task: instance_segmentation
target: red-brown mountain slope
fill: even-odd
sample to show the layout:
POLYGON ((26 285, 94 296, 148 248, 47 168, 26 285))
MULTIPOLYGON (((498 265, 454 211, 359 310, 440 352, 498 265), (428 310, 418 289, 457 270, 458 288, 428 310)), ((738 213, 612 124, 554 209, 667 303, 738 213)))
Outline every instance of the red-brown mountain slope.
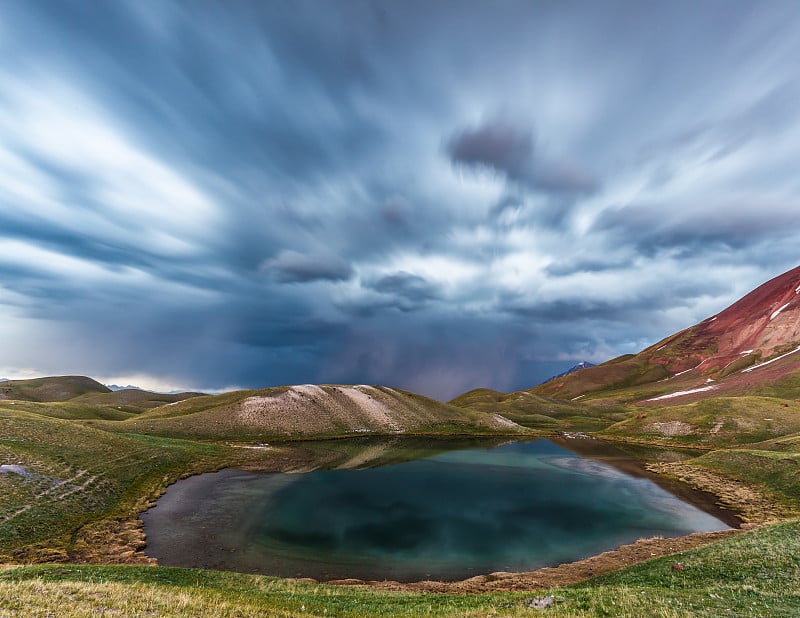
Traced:
POLYGON ((539 394, 559 398, 570 398, 614 387, 618 388, 645 384, 687 372, 716 379, 722 378, 785 355, 790 356, 800 345, 800 267, 796 267, 760 286, 721 312, 696 325, 663 340, 635 355, 626 356, 549 382, 533 390, 539 394))

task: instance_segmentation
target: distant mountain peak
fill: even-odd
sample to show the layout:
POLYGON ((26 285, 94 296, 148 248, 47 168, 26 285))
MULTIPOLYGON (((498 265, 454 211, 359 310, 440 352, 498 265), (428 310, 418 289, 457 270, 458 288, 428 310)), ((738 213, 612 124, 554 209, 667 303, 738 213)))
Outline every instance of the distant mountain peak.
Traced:
POLYGON ((560 378, 564 377, 568 375, 587 368, 595 367, 596 365, 588 361, 582 361, 563 372, 549 378, 542 383, 544 383, 560 378))
POLYGON ((124 386, 113 384, 107 384, 107 388, 114 392, 124 390, 146 390, 134 385, 130 385, 124 386))

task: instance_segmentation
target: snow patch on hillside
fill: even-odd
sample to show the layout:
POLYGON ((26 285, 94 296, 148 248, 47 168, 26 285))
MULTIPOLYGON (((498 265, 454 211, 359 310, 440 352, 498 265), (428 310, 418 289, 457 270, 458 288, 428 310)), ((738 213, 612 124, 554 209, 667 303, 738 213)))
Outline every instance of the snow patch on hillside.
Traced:
POLYGON ((763 363, 744 369, 743 372, 750 372, 768 365, 791 355, 799 351, 800 351, 800 346, 793 350, 763 363))
POLYGON ((787 303, 782 306, 774 312, 772 314, 770 317, 770 321, 776 318, 790 303, 787 302, 787 303))
POLYGON ((654 398, 648 399, 645 401, 656 401, 682 396, 716 389, 716 385, 711 385, 683 391, 679 391, 659 396, 654 398))

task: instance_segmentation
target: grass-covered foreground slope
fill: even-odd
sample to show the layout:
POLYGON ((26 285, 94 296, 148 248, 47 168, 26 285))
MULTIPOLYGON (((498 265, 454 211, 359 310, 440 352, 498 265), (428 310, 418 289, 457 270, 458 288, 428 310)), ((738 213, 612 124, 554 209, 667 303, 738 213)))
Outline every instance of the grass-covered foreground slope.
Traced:
POLYGON ((203 440, 261 440, 265 439, 318 436, 355 436, 363 434, 398 434, 525 433, 525 428, 494 412, 460 408, 408 392, 386 387, 331 385, 300 385, 230 393, 214 396, 196 397, 154 409, 122 422, 101 424, 104 429, 203 440))
POLYGON ((158 567, 84 566, 71 565, 23 567, 0 571, 0 610, 12 616, 44 616, 50 614, 65 618, 105 615, 241 617, 245 616, 406 617, 464 616, 468 617, 553 615, 565 618, 601 616, 683 618, 698 616, 787 617, 800 615, 800 523, 793 521, 737 535, 704 547, 644 563, 570 587, 516 592, 470 594, 428 594, 412 592, 391 592, 359 587, 337 586, 229 573, 158 567), (530 600, 551 595, 558 599, 554 606, 544 611, 530 608, 530 600))
POLYGON ((155 492, 167 482, 191 471, 212 468, 233 457, 226 447, 129 434, 121 435, 95 429, 73 421, 54 418, 23 410, 21 405, 0 402, 0 558, 23 560, 31 558, 57 560, 75 558, 100 549, 88 547, 95 532, 92 527, 112 526, 121 521, 134 518, 155 492))

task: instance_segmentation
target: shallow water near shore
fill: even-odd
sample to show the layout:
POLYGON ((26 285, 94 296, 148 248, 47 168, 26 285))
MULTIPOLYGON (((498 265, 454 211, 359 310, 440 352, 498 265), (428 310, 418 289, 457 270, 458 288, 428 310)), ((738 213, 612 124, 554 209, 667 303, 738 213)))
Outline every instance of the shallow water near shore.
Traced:
MULTIPOLYGON (((303 473, 261 473, 229 470, 190 477, 170 487, 154 508, 143 514, 148 544, 146 553, 165 565, 186 566, 328 580, 346 578, 409 581, 425 579, 454 580, 495 571, 522 571, 577 560, 647 536, 675 536, 726 529, 727 525, 717 517, 683 501, 645 476, 630 475, 614 447, 592 444, 592 457, 584 457, 554 441, 539 440, 468 448, 459 445, 434 443, 422 458, 386 465, 356 469, 317 470, 303 473), (608 464, 599 454, 605 449, 614 452, 617 465, 608 464)), ((376 460, 348 452, 348 461, 367 467, 376 460)), ((384 447, 381 461, 393 459, 384 447)), ((363 448, 374 455, 375 444, 363 448)))

